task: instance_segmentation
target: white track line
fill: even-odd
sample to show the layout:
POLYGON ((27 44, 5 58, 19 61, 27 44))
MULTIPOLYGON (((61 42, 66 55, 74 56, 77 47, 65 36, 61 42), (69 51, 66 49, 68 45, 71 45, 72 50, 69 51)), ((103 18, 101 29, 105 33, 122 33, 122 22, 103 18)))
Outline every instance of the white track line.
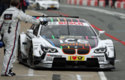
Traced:
POLYGON ((34 76, 34 70, 33 69, 29 69, 28 72, 28 76, 34 76))
POLYGON ((81 76, 77 74, 77 76, 76 74, 77 80, 82 80, 81 76))
POLYGON ((104 72, 100 71, 98 73, 100 77, 101 80, 107 80, 106 76, 105 76, 104 72))

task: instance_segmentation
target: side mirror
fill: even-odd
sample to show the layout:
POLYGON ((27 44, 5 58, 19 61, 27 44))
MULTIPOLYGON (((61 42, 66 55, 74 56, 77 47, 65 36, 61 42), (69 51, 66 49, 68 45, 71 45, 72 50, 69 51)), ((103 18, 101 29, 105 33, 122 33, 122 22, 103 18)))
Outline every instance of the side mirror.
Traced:
POLYGON ((41 21, 41 25, 47 25, 48 23, 48 21, 41 21))
POLYGON ((27 29, 27 33, 33 34, 33 30, 29 29, 28 31, 27 29))
POLYGON ((100 35, 105 33, 105 31, 99 31, 99 37, 100 35))

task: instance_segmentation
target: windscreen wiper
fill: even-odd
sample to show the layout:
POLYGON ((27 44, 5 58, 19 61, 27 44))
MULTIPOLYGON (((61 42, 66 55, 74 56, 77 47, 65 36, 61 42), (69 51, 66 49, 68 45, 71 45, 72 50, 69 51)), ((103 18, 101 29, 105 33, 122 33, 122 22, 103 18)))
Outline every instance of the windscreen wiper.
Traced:
POLYGON ((69 24, 67 19, 67 23, 68 35, 70 35, 69 24))

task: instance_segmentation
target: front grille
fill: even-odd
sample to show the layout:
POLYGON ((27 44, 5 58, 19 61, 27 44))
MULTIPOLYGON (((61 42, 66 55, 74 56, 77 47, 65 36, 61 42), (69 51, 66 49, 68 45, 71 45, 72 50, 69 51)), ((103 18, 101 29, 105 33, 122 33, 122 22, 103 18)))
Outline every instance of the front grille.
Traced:
POLYGON ((84 54, 84 55, 89 53, 90 50, 88 49, 78 49, 77 53, 80 54, 84 54))
POLYGON ((63 52, 66 54, 75 54, 77 50, 77 53, 79 54, 83 54, 84 55, 88 54, 90 50, 88 49, 76 49, 78 50, 71 48, 70 49, 66 48, 67 49, 63 49, 63 52))
POLYGON ((66 54, 75 54, 75 49, 70 49, 72 48, 68 49, 63 49, 63 52, 66 54))

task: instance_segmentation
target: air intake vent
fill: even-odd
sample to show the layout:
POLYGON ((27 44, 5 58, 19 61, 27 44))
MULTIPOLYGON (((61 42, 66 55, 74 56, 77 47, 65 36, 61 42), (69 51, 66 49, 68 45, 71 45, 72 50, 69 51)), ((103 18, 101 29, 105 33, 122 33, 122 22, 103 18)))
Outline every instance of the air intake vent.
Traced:
POLYGON ((63 52, 66 54, 75 54, 75 49, 71 49, 70 47, 70 49, 66 48, 67 49, 63 49, 63 52))
POLYGON ((77 52, 79 54, 84 54, 82 55, 88 54, 90 50, 88 49, 78 49, 77 52))

